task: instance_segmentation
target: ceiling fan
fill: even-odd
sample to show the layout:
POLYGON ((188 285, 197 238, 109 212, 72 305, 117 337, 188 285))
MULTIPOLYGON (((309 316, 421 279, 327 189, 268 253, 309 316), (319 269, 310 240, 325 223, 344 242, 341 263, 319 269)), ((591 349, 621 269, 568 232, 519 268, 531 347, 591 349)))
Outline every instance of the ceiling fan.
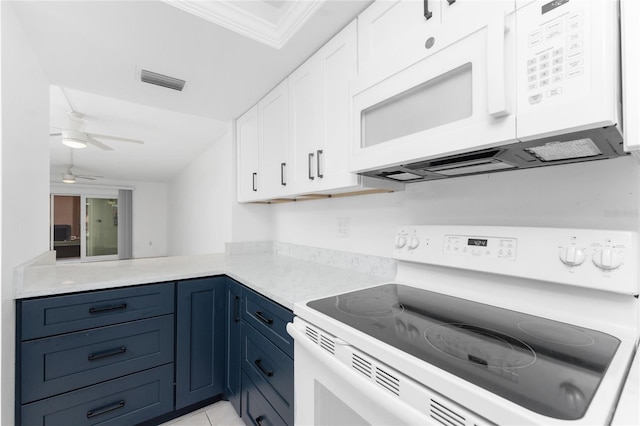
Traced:
POLYGON ((111 147, 95 139, 96 138, 140 144, 145 143, 139 140, 114 136, 92 133, 88 133, 84 131, 87 122, 84 118, 83 114, 74 110, 64 89, 61 86, 60 88, 71 110, 68 114, 68 126, 60 132, 54 133, 50 133, 50 136, 62 136, 62 143, 65 145, 75 149, 86 148, 88 144, 95 146, 103 150, 114 150, 111 147))
POLYGON ((76 183, 76 179, 95 180, 98 178, 102 178, 102 176, 86 175, 77 175, 72 172, 73 165, 73 150, 70 150, 70 162, 67 166, 66 172, 63 173, 62 182, 70 184, 76 183))

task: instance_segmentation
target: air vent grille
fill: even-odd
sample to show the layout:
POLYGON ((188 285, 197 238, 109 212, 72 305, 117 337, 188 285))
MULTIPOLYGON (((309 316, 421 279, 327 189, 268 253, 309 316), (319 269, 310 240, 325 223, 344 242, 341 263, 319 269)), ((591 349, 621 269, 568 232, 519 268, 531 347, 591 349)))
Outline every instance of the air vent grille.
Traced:
POLYGON ((400 386, 399 383, 399 379, 380 368, 376 366, 376 383, 398 396, 399 396, 399 390, 400 386))
POLYGON ((318 342, 318 332, 315 330, 309 327, 306 327, 305 329, 305 333, 313 342, 317 344, 318 342))
POLYGON ((441 424, 447 426, 463 426, 466 424, 465 419, 463 416, 432 399, 430 401, 430 416, 441 424))
POLYGON ((182 91, 185 85, 185 81, 180 79, 160 74, 146 70, 141 70, 141 81, 143 82, 160 86, 179 91, 182 91))
POLYGON ((330 353, 333 354, 335 353, 335 345, 334 341, 324 335, 321 335, 319 345, 320 343, 320 348, 321 347, 330 353))
POLYGON ((352 356, 352 367, 357 371, 369 378, 372 378, 372 366, 370 362, 364 359, 358 355, 354 353, 352 356))

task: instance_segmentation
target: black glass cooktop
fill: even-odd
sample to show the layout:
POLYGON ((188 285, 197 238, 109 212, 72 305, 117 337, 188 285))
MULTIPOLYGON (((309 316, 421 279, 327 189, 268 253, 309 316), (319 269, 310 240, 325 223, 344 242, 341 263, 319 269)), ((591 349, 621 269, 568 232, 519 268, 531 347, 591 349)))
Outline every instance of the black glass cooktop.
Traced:
POLYGON ((388 284, 381 286, 309 302, 308 306, 396 348, 412 355, 535 412, 558 419, 573 420, 583 417, 603 376, 619 345, 619 340, 607 334, 505 309, 401 285, 388 284))

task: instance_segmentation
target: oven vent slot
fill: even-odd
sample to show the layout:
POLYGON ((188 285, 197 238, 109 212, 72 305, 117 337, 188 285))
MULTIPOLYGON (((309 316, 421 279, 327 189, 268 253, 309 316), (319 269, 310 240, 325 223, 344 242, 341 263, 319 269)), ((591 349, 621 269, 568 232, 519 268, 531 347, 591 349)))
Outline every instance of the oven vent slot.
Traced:
POLYGON ((317 344, 318 342, 318 331, 315 330, 307 326, 306 328, 305 326, 305 333, 313 342, 317 344))
POLYGON ((372 379, 372 366, 370 362, 366 360, 354 353, 352 356, 352 367, 359 372, 364 375, 368 378, 372 379))
POLYGON ((397 396, 399 396, 399 387, 400 389, 399 379, 395 377, 383 370, 376 366, 376 383, 386 389, 393 393, 397 396))
POLYGON ((335 352, 335 344, 333 340, 324 335, 320 335, 320 341, 319 343, 320 347, 324 349, 333 355, 335 352))
POLYGON ((456 412, 432 399, 430 401, 430 415, 433 419, 446 426, 465 426, 466 423, 465 418, 456 412))

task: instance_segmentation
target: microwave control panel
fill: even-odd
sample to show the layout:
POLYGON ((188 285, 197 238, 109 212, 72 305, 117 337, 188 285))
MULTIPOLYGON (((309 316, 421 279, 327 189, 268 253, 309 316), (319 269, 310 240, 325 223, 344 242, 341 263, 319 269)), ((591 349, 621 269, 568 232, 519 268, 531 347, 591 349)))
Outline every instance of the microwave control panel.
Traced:
POLYGON ((579 90, 579 86, 587 79, 587 61, 585 33, 585 10, 573 8, 568 1, 555 1, 544 5, 535 4, 531 6, 538 15, 539 22, 527 28, 526 41, 526 56, 518 66, 525 70, 526 80, 526 98, 529 105, 536 105, 556 97, 562 96, 566 91, 579 90))

